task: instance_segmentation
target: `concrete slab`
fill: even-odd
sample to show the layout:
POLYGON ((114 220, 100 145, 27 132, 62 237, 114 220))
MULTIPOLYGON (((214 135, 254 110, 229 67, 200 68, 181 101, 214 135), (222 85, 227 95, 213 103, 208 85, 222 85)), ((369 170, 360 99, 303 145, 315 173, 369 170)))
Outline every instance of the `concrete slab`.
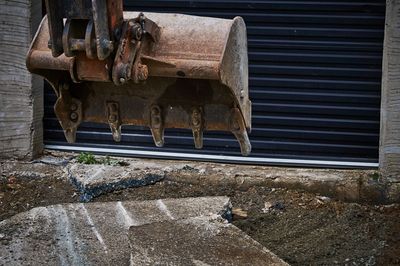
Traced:
POLYGON ((131 251, 129 247, 128 232, 129 227, 167 220, 175 220, 197 216, 218 215, 229 214, 231 205, 228 197, 203 197, 201 198, 169 199, 149 201, 111 202, 104 202, 58 205, 35 208, 29 211, 14 216, 7 220, 0 222, 0 265, 129 265, 131 251))
POLYGON ((135 167, 131 165, 127 166, 90 165, 80 164, 71 164, 67 169, 68 177, 72 184, 76 186, 80 193, 80 200, 83 202, 88 202, 94 197, 98 196, 105 193, 130 187, 136 187, 154 184, 155 183, 165 178, 165 172, 160 169, 148 168, 137 171, 135 167))
POLYGON ((288 265, 274 254, 233 225, 228 223, 223 219, 215 217, 197 217, 185 219, 177 221, 165 221, 139 226, 134 226, 129 229, 129 238, 132 252, 131 259, 131 265, 183 265, 187 266, 192 265, 196 266, 207 265, 288 265))

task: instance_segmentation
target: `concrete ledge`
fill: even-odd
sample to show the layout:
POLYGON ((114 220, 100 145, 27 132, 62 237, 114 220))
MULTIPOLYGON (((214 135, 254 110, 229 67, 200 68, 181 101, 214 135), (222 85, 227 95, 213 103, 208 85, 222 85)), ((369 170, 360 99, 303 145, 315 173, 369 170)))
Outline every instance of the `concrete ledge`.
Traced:
MULTIPOLYGON (((196 184, 207 183, 218 185, 233 186, 240 189, 245 189, 251 186, 279 187, 306 191, 320 194, 349 202, 388 203, 400 202, 400 183, 381 178, 378 171, 372 170, 346 170, 270 167, 196 162, 142 159, 119 158, 129 164, 129 167, 119 167, 115 176, 123 175, 127 176, 131 175, 135 178, 142 178, 151 173, 163 175, 165 180, 196 184)), ((6 174, 11 173, 17 176, 44 176, 43 171, 50 175, 47 167, 39 159, 37 163, 33 164, 17 161, 3 161, 1 170, 6 174)), ((55 174, 69 179, 70 175, 66 169, 85 167, 76 165, 73 160, 66 167, 54 165, 49 166, 55 174)), ((73 157, 73 153, 59 153, 59 157, 69 158, 73 157)), ((100 165, 91 165, 87 168, 98 169, 100 165)), ((110 182, 114 179, 110 175, 110 182)), ((107 181, 106 177, 102 182, 107 181)), ((95 193, 89 197, 94 197, 95 193)))
POLYGON ((173 173, 167 173, 166 180, 181 182, 195 183, 208 182, 216 184, 229 184, 238 188, 246 189, 251 186, 255 186, 279 187, 306 191, 320 194, 349 202, 386 203, 399 202, 400 198, 400 193, 399 186, 395 183, 384 182, 377 171, 371 170, 345 170, 323 169, 290 168, 270 167, 215 164, 206 164, 192 163, 179 169, 173 170, 173 173))
POLYGON ((120 158, 130 164, 130 168, 135 169, 135 175, 146 175, 150 168, 154 173, 162 171, 165 175, 165 180, 195 184, 200 184, 205 182, 217 185, 228 185, 236 187, 240 189, 245 189, 251 186, 257 186, 280 187, 317 193, 344 201, 353 202, 386 203, 398 202, 400 199, 400 190, 396 183, 384 182, 377 171, 373 170, 347 170, 325 169, 272 167, 226 164, 164 160, 135 159, 120 158))

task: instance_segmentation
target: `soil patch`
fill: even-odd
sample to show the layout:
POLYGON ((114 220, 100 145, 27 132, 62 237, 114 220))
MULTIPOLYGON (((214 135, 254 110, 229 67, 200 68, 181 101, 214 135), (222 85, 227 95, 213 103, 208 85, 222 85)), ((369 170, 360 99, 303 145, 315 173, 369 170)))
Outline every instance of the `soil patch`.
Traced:
MULTIPOLYGON (((346 265, 400 265, 400 205, 374 206, 340 202, 309 193, 264 187, 249 187, 241 189, 226 185, 219 186, 203 183, 194 185, 168 181, 164 181, 154 185, 143 187, 126 189, 103 195, 93 201, 141 200, 169 198, 226 195, 230 197, 234 208, 239 208, 247 213, 247 218, 234 221, 233 223, 287 262, 294 265, 316 264, 321 265, 341 264, 346 265)), ((78 196, 73 187, 67 182, 62 179, 54 178, 18 178, 10 176, 0 178, 0 221, 17 213, 36 207, 61 203, 78 202, 78 196)))
POLYGON ((63 203, 77 202, 78 198, 78 195, 73 187, 62 179, 52 177, 50 178, 40 178, 34 179, 28 178, 17 178, 13 176, 0 179, 0 221, 10 217, 18 213, 37 207, 63 203))

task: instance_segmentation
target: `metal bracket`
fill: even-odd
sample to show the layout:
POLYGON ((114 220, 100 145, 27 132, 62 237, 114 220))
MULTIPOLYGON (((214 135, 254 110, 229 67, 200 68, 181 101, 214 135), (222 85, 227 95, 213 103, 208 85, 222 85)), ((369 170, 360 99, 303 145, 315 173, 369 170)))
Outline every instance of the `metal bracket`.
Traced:
POLYGON ((124 84, 129 80, 133 80, 134 83, 138 83, 144 81, 148 78, 148 69, 146 65, 142 64, 141 60, 142 46, 151 42, 158 41, 160 32, 160 30, 156 23, 148 19, 141 13, 137 18, 128 20, 123 23, 120 40, 113 66, 112 79, 115 85, 120 85, 124 84), (151 38, 147 38, 148 35, 151 38))
POLYGON ((71 97, 69 90, 69 86, 67 83, 59 84, 59 96, 55 104, 54 109, 56 115, 64 132, 65 137, 69 143, 74 143, 76 140, 76 131, 78 127, 82 120, 82 104, 80 100, 71 97))
POLYGON ((121 85, 125 83, 131 79, 132 69, 134 62, 135 58, 136 58, 141 45, 142 31, 141 25, 132 19, 124 22, 122 29, 122 34, 114 62, 112 72, 112 78, 115 85, 121 85))

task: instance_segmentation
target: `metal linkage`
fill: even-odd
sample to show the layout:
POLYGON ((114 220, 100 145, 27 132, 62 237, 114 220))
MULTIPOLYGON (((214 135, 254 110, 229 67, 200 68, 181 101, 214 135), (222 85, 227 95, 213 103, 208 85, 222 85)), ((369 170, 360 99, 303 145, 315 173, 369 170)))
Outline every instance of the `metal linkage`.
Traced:
POLYGON ((148 69, 146 65, 142 64, 141 57, 143 46, 149 46, 151 41, 152 43, 159 38, 158 36, 160 31, 157 25, 153 21, 146 19, 141 12, 138 17, 124 22, 122 28, 122 33, 113 66, 112 79, 115 85, 122 85, 131 80, 137 83, 144 81, 148 78, 148 69), (151 25, 148 27, 151 31, 147 31, 145 25, 151 25))
POLYGON ((112 53, 116 42, 113 35, 118 29, 123 20, 123 9, 121 0, 80 0, 67 2, 63 1, 45 0, 49 25, 49 32, 50 38, 48 45, 52 52, 53 56, 57 57, 64 53, 68 57, 76 56, 78 52, 85 52, 88 58, 103 60, 107 59, 112 53), (65 27, 63 22, 66 18, 65 27))

